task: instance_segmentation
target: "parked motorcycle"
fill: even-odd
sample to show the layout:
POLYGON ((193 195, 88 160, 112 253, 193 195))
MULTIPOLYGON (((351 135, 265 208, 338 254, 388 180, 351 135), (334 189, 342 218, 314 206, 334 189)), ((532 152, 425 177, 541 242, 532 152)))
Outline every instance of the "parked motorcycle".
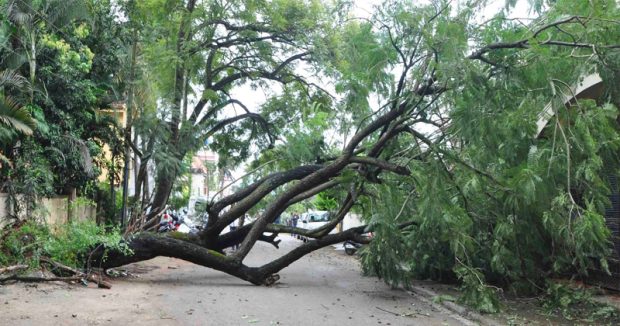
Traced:
POLYGON ((344 242, 343 245, 345 252, 347 255, 351 255, 355 254, 358 249, 362 247, 362 244, 349 240, 348 240, 344 242))
MULTIPOLYGON (((343 244, 344 249, 346 254, 348 255, 352 255, 356 253, 358 249, 360 249, 363 245, 363 244, 350 240, 346 240, 343 244)), ((364 235, 367 238, 371 238, 375 235, 371 232, 368 233, 364 235)))
POLYGON ((177 221, 172 220, 168 221, 164 221, 160 222, 158 228, 157 232, 162 233, 174 231, 177 231, 181 225, 182 224, 177 221))
POLYGON ((178 230, 182 223, 182 222, 179 218, 174 212, 170 211, 169 212, 165 212, 160 223, 158 227, 157 232, 162 233, 174 231, 178 230))

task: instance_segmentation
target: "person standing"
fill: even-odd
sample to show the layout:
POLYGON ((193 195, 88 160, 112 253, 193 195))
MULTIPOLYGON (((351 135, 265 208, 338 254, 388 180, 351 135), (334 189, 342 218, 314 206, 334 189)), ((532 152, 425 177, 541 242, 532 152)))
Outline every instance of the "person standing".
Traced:
MULTIPOLYGON (((230 232, 236 231, 238 227, 238 222, 239 221, 235 220, 229 225, 229 228, 230 232)), ((239 247, 239 244, 237 243, 232 246, 232 248, 235 252, 239 247)))
MULTIPOLYGON (((299 219, 299 215, 295 212, 292 217, 291 222, 292 220, 292 225, 294 228, 298 226, 297 225, 299 219)), ((290 235, 294 237, 297 235, 294 233, 293 233, 290 235)))

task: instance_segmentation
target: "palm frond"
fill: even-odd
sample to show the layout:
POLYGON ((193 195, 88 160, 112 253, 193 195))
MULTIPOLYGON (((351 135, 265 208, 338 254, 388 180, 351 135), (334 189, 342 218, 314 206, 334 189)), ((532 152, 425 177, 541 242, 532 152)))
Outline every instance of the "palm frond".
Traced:
POLYGON ((27 109, 21 106, 9 97, 0 98, 0 123, 21 133, 27 135, 31 135, 35 126, 35 120, 31 116, 27 109))
POLYGON ((16 72, 12 70, 5 70, 0 72, 0 88, 8 86, 19 88, 25 88, 28 84, 27 79, 16 72))
POLYGON ((33 12, 34 5, 31 1, 19 0, 8 0, 2 8, 2 10, 6 13, 8 20, 17 25, 24 26, 29 26, 33 24, 36 19, 35 11, 33 12))
POLYGON ((2 164, 6 164, 12 167, 12 163, 11 160, 2 153, 0 151, 0 167, 2 164))
POLYGON ((47 2, 45 12, 47 22, 59 28, 61 28, 70 23, 76 20, 87 20, 89 17, 89 11, 84 1, 76 0, 52 0, 47 2))
POLYGON ((15 134, 15 133, 11 128, 7 127, 2 124, 0 124, 0 144, 8 144, 13 138, 15 134))

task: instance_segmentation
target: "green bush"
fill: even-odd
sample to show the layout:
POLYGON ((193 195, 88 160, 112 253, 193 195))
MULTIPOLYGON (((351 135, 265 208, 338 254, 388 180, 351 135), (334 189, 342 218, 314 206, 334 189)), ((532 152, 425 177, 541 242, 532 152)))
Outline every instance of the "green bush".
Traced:
POLYGON ((0 244, 0 265, 7 265, 25 264, 34 267, 38 266, 39 258, 42 254, 41 249, 43 243, 47 241, 50 237, 49 229, 39 224, 32 222, 28 222, 15 228, 4 238, 0 244))
POLYGON ((98 246, 103 246, 107 249, 127 250, 126 244, 122 240, 122 236, 119 229, 115 228, 106 233, 105 227, 98 225, 91 221, 70 223, 65 225, 52 237, 48 241, 44 243, 43 250, 53 260, 58 261, 70 266, 84 266, 89 252, 98 246))
POLYGON ((130 250, 122 240, 122 235, 116 228, 106 232, 106 228, 91 221, 82 221, 65 224, 52 231, 48 226, 31 222, 27 222, 10 232, 0 246, 0 265, 27 264, 32 267, 38 267, 40 256, 48 256, 53 260, 74 267, 83 267, 90 251, 99 246, 103 246, 107 249, 124 250, 130 250))

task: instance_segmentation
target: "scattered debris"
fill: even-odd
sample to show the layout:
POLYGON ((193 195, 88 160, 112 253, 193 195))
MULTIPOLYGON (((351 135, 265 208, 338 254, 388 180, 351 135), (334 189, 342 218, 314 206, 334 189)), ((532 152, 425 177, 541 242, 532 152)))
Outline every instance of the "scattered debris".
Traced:
POLYGON ((111 289, 111 284, 102 280, 101 276, 90 273, 85 273, 78 270, 54 261, 46 257, 41 257, 40 260, 41 264, 48 265, 52 273, 50 273, 45 269, 33 272, 28 275, 21 275, 16 272, 28 269, 28 265, 19 265, 11 266, 0 269, 0 274, 8 272, 14 273, 0 279, 0 283, 4 283, 13 281, 22 282, 50 282, 59 281, 71 283, 80 282, 85 285, 86 285, 90 282, 96 283, 99 288, 111 289))
POLYGON ((7 266, 9 267, 0 268, 0 274, 2 274, 24 270, 28 269, 29 266, 27 265, 16 265, 12 266, 7 266))
POLYGON ((403 313, 399 313, 388 310, 380 307, 375 307, 378 309, 387 313, 389 313, 396 316, 403 317, 410 317, 416 315, 422 315, 428 317, 430 317, 430 314, 426 313, 419 312, 403 313))

